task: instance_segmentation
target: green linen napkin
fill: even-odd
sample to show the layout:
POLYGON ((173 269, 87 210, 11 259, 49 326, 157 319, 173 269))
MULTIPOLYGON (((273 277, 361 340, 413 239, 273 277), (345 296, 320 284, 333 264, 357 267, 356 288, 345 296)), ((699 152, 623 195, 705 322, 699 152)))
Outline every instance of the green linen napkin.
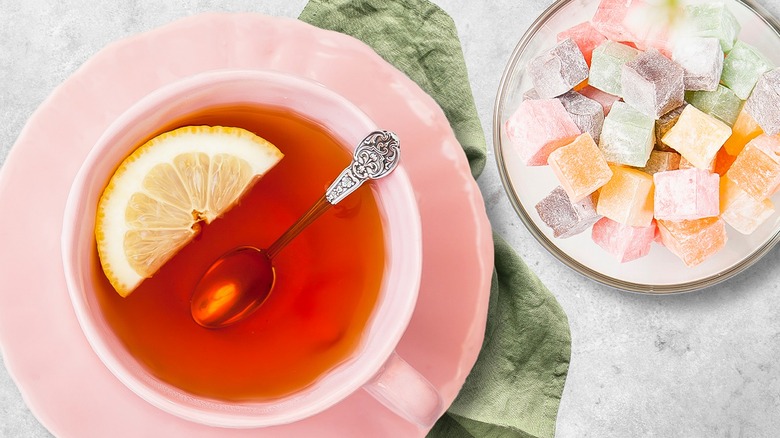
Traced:
MULTIPOLYGON (((555 421, 570 359, 570 336, 567 318, 554 297, 502 239, 494 234, 495 262, 485 339, 477 361, 458 396, 427 436, 436 438, 531 437, 553 437, 555 430, 555 421)), ((345 33, 364 41, 386 60, 408 75, 442 107, 468 159, 475 179, 482 173, 486 160, 486 144, 468 80, 468 74, 454 22, 443 10, 425 0, 310 0, 300 15, 300 19, 316 26, 345 33)))

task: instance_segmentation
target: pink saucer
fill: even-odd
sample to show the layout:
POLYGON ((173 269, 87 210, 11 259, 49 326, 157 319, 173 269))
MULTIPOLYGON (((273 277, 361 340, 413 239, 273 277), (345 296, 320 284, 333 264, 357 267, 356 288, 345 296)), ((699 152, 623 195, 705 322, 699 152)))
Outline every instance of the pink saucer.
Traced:
POLYGON ((462 151, 438 105, 415 84, 357 39, 292 20, 253 14, 209 14, 188 18, 164 27, 108 46, 86 63, 48 98, 30 119, 0 172, 0 241, 0 344, 5 362, 34 415, 56 436, 109 436, 268 437, 423 436, 426 432, 396 416, 362 391, 321 414, 290 425, 261 429, 220 429, 181 420, 146 403, 115 379, 94 354, 77 324, 65 286, 60 257, 61 220, 70 184, 88 151, 109 123, 143 95, 175 80, 205 71, 221 69, 271 69, 305 76, 325 84, 356 103, 382 127, 397 132, 404 143, 407 169, 418 199, 423 229, 423 274, 419 301, 411 322, 398 348, 399 353, 437 387, 447 407, 454 399, 476 359, 483 338, 493 264, 492 237, 482 198, 462 151))

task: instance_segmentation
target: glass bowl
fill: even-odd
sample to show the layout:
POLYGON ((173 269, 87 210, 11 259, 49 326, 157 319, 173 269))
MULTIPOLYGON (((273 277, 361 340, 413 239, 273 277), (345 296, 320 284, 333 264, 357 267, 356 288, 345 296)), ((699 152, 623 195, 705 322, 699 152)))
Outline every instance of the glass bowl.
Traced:
MULTIPOLYGON (((559 184, 549 166, 526 166, 506 137, 503 126, 522 101, 523 93, 532 87, 524 68, 528 62, 543 51, 555 45, 558 33, 591 18, 596 10, 599 0, 559 0, 538 17, 516 45, 502 76, 494 109, 493 124, 494 147, 500 177, 511 203, 522 221, 534 237, 552 254, 567 266, 593 280, 621 290, 658 294, 692 291, 708 287, 732 277, 748 268, 773 248, 780 238, 780 213, 776 212, 751 235, 743 235, 727 225, 728 242, 724 248, 697 266, 690 268, 663 246, 655 243, 647 256, 622 264, 592 241, 590 230, 566 239, 554 238, 550 229, 541 221, 534 206, 559 184)), ((740 39, 756 47, 776 65, 780 67, 780 22, 752 0, 726 0, 725 5, 737 18, 741 25, 740 39)), ((780 205, 780 194, 771 199, 775 205, 780 205)))

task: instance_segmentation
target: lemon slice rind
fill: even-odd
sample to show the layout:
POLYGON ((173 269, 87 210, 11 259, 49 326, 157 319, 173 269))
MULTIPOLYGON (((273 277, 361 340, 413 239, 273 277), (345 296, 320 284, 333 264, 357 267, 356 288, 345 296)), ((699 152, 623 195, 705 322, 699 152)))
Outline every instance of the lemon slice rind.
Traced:
POLYGON ((96 221, 96 237, 98 253, 104 273, 120 295, 127 296, 146 278, 150 277, 168 260, 196 236, 201 220, 209 223, 231 209, 255 181, 273 167, 283 156, 275 146, 258 136, 244 129, 213 126, 188 126, 164 133, 150 140, 137 149, 120 164, 105 189, 98 205, 96 221), (179 184, 174 180, 179 176, 179 184))

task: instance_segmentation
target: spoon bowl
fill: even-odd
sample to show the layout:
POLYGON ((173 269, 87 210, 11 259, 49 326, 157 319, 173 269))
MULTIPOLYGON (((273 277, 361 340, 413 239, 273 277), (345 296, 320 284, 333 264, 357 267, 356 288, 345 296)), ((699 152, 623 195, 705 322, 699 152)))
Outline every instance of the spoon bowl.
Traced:
POLYGON ((194 294, 191 303, 191 313, 197 323, 207 328, 217 328, 229 325, 242 319, 264 303, 270 294, 276 277, 272 263, 266 252, 250 246, 244 246, 231 251, 219 258, 203 275, 196 286, 198 293, 194 294))

